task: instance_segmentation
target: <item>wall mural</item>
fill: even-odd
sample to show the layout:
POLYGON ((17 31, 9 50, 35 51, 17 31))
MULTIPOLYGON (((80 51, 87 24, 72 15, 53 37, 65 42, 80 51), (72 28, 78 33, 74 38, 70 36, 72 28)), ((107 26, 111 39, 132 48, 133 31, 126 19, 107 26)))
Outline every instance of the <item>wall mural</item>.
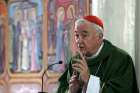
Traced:
POLYGON ((70 59, 73 55, 75 50, 74 41, 72 35, 73 33, 74 21, 81 16, 89 14, 89 0, 7 0, 7 3, 3 3, 5 0, 0 0, 0 93, 36 93, 41 90, 42 85, 42 81, 41 76, 44 70, 48 66, 49 68, 46 74, 45 72, 43 86, 44 84, 44 91, 51 93, 56 93, 59 84, 58 79, 65 70, 70 59), (64 63, 51 66, 49 65, 61 61, 64 63), (46 55, 47 52, 47 57, 46 55))
MULTIPOLYGON (((74 5, 73 7, 72 2, 73 4, 72 0, 65 0, 67 1, 59 0, 49 0, 48 3, 48 8, 47 6, 48 14, 48 63, 49 65, 60 61, 63 61, 63 64, 58 64, 53 66, 48 69, 51 70, 58 72, 62 72, 64 71, 67 58, 66 57, 67 54, 66 51, 68 52, 69 51, 68 49, 69 45, 68 47, 69 37, 67 36, 71 36, 69 34, 69 32, 66 26, 68 23, 67 13, 69 13, 65 10, 69 8, 66 5, 71 5, 73 9, 74 5), (64 3, 65 2, 67 4, 65 5, 60 5, 64 3)), ((72 18, 70 19, 74 19, 74 17, 75 16, 71 15, 72 18)), ((69 11, 70 13, 72 9, 69 9, 69 11)), ((72 14, 74 14, 73 12, 72 14)))
POLYGON ((11 50, 10 63, 10 70, 12 73, 19 72, 37 72, 41 71, 42 65, 42 39, 41 41, 42 33, 42 25, 43 7, 42 2, 39 0, 20 0, 22 1, 17 1, 10 3, 9 7, 9 11, 10 29, 11 50))
POLYGON ((5 34, 4 33, 6 30, 5 20, 6 20, 5 16, 7 16, 6 5, 4 3, 0 2, 0 44, 1 42, 0 47, 0 73, 1 75, 4 71, 5 66, 4 68, 5 64, 5 44, 4 43, 5 39, 3 38, 5 38, 5 34))
POLYGON ((63 72, 65 69, 67 65, 66 65, 72 55, 71 50, 72 47, 71 40, 72 29, 74 24, 74 20, 86 14, 86 4, 83 8, 84 3, 85 5, 87 1, 83 0, 49 0, 48 3, 48 8, 47 6, 48 14, 48 63, 49 65, 60 61, 63 61, 63 64, 58 64, 48 68, 51 70, 57 72, 63 72))
MULTIPOLYGON (((63 73, 67 67, 67 65, 70 60, 71 56, 73 56, 73 51, 71 50, 75 50, 75 48, 72 36, 74 24, 74 21, 78 18, 82 16, 87 14, 87 7, 88 0, 48 0, 47 5, 47 17, 48 21, 47 24, 48 34, 47 32, 48 37, 47 41, 48 49, 47 54, 48 52, 48 72, 61 73, 63 73), (58 62, 60 61, 64 62, 62 64, 58 64, 51 66, 50 65, 58 62)), ((46 80, 47 82, 46 88, 47 86, 48 93, 56 93, 57 87, 58 87, 58 83, 57 80, 52 82, 51 81, 51 77, 55 77, 55 75, 50 73, 47 74, 48 76, 46 80)))

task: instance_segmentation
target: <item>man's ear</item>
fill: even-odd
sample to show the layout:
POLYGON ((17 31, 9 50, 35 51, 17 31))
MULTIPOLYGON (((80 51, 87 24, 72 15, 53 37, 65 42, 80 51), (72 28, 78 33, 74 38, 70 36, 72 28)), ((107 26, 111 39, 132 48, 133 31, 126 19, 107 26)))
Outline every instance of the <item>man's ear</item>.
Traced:
POLYGON ((99 44, 100 43, 103 41, 103 34, 101 32, 98 37, 99 44))
POLYGON ((103 37, 103 33, 100 33, 99 36, 100 39, 104 38, 103 37))

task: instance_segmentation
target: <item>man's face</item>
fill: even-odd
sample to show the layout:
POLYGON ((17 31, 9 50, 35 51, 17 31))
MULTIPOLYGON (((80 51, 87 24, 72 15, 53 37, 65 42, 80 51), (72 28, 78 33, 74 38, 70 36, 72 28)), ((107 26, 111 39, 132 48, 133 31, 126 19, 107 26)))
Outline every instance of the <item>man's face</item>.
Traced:
POLYGON ((84 24, 82 25, 81 25, 75 28, 74 33, 75 39, 77 46, 82 53, 87 56, 91 56, 91 55, 95 54, 100 46, 102 38, 99 37, 99 35, 96 30, 91 28, 89 25, 85 24, 84 24))

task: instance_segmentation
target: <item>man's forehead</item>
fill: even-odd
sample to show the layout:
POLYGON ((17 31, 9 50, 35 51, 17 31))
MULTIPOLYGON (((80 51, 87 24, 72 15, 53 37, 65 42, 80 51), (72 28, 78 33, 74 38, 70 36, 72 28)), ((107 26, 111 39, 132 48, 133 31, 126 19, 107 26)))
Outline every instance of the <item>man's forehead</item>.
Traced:
POLYGON ((89 27, 85 24, 83 24, 75 27, 75 31, 80 31, 89 29, 87 28, 89 27))
POLYGON ((92 33, 92 31, 93 29, 86 24, 82 24, 84 25, 77 26, 75 27, 74 32, 79 32, 82 33, 80 32, 85 33, 92 33))

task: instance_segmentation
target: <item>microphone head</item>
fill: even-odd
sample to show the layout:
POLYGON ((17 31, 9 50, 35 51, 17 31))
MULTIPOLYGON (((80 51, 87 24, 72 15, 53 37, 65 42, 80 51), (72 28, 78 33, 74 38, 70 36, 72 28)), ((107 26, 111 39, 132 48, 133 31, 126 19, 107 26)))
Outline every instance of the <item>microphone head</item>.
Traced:
POLYGON ((62 64, 64 62, 60 60, 59 63, 60 64, 62 64))

